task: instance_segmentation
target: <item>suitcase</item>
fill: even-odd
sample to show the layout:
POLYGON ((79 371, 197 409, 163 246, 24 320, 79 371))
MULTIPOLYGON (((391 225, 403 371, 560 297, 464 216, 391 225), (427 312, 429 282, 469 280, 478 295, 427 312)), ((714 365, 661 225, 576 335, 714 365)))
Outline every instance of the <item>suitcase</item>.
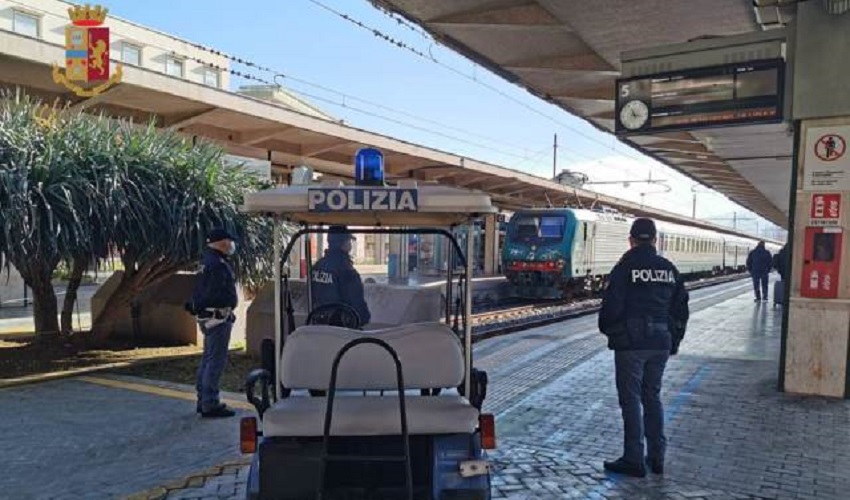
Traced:
POLYGON ((774 307, 777 305, 782 305, 784 298, 784 281, 780 280, 774 281, 773 292, 773 303, 774 307))

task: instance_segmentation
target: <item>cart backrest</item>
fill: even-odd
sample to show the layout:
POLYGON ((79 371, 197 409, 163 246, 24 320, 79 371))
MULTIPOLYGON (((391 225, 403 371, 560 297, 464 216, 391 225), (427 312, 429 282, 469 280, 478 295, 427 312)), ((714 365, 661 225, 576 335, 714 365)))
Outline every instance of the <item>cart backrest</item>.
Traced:
MULTIPOLYGON (((460 340, 450 327, 441 323, 428 322, 412 324, 367 332, 325 325, 310 325, 297 328, 286 340, 281 359, 281 383, 286 387, 294 389, 329 389, 333 360, 342 348, 352 340, 365 337, 371 337, 383 340, 396 351, 402 366, 405 389, 440 388, 456 387, 461 384, 464 374, 464 359, 460 340)), ((380 346, 372 344, 353 346, 340 361, 336 387, 341 390, 395 390, 397 386, 395 365, 390 354, 380 346)))

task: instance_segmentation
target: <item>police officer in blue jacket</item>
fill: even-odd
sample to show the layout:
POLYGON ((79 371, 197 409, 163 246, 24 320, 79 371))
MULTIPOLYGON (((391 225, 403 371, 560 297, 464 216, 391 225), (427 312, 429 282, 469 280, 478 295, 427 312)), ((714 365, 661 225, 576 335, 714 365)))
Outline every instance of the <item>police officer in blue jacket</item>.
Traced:
POLYGON ((313 267, 311 278, 311 292, 314 309, 326 304, 341 303, 349 305, 357 312, 361 325, 368 324, 371 318, 370 312, 364 297, 364 288, 359 274, 354 267, 350 254, 353 236, 344 226, 331 226, 327 238, 327 253, 313 267))
POLYGON ((669 356, 676 353, 684 335, 689 314, 688 295, 678 271, 672 263, 656 253, 656 227, 651 219, 640 218, 635 220, 631 228, 629 241, 631 246, 612 270, 604 294, 598 322, 600 331, 608 337, 608 347, 615 351, 616 386, 624 424, 624 453, 618 460, 603 463, 606 470, 638 477, 645 477, 647 464, 654 473, 663 474, 666 440, 663 427, 664 417, 660 394, 664 370, 669 356), (646 439, 647 452, 644 456, 644 435, 646 439))
POLYGON ((201 272, 196 281, 192 295, 191 303, 186 306, 194 314, 204 336, 204 346, 202 358, 197 374, 196 388, 198 401, 196 411, 206 418, 225 417, 233 416, 235 412, 219 401, 219 382, 226 363, 231 333, 235 318, 233 311, 238 303, 235 274, 227 257, 234 255, 236 248, 235 237, 223 228, 217 228, 209 232, 206 239, 208 247, 203 255, 201 272))

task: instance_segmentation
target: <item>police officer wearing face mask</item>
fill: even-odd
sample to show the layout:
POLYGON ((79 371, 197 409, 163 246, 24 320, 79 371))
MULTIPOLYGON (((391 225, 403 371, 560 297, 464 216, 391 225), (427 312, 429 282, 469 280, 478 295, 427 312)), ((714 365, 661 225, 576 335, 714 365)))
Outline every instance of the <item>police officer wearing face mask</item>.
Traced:
POLYGON ((204 336, 204 346, 202 358, 197 374, 196 388, 198 401, 196 411, 206 418, 225 417, 233 416, 235 412, 219 401, 219 382, 226 363, 231 333, 235 318, 233 311, 238 303, 235 274, 228 258, 234 254, 236 249, 235 238, 226 229, 218 228, 211 231, 206 237, 207 248, 202 258, 202 271, 196 281, 192 296, 192 302, 186 306, 194 314, 204 336))
POLYGON ((638 477, 645 477, 647 466, 656 474, 663 473, 666 440, 663 427, 664 417, 660 394, 664 370, 669 356, 676 353, 684 335, 689 314, 688 295, 678 271, 671 262, 656 253, 656 226, 650 219, 641 218, 635 220, 631 228, 629 241, 631 249, 626 252, 611 272, 604 294, 598 322, 600 331, 608 337, 608 347, 615 351, 615 378, 624 426, 624 453, 618 460, 603 463, 606 470, 638 477), (644 455, 644 436, 646 440, 646 455, 644 455))
POLYGON ((311 284, 313 307, 317 308, 322 305, 336 303, 343 303, 352 307, 358 314, 362 325, 368 324, 371 317, 369 309, 364 297, 364 288, 359 274, 354 267, 350 256, 351 246, 354 236, 343 226, 331 226, 327 238, 327 253, 313 267, 311 278, 311 284))

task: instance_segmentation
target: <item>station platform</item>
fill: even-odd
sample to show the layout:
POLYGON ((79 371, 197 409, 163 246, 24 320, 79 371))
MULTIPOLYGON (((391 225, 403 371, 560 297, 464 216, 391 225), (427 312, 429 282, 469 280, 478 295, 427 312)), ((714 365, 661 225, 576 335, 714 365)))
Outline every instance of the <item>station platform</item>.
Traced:
MULTIPOLYGON (((499 449, 494 456, 498 472, 494 480, 495 498, 801 498, 844 499, 850 486, 850 401, 782 394, 776 391, 780 342, 781 310, 766 303, 754 303, 748 282, 719 291, 716 287, 691 294, 692 320, 679 354, 669 361, 663 388, 668 449, 665 475, 636 479, 604 472, 601 462, 618 457, 622 450, 622 428, 613 376, 613 355, 607 349, 570 363, 574 366, 544 385, 511 402, 490 401, 498 412, 499 449), (728 299, 730 291, 740 292, 728 299)), ((534 338, 565 326, 553 325, 533 334, 534 338)), ((595 315, 584 322, 590 335, 595 328, 595 315)), ((599 341, 591 335, 587 342, 599 341)))
MULTIPOLYGON (((850 488, 850 401, 782 394, 776 391, 781 310, 768 303, 753 303, 749 281, 743 280, 691 292, 692 321, 680 354, 669 361, 663 394, 667 419, 668 451, 665 475, 637 479, 605 473, 601 461, 617 457, 621 451, 622 428, 613 377, 613 357, 596 328, 595 314, 480 342, 474 347, 478 366, 488 371, 491 386, 485 408, 497 415, 498 449, 493 452, 493 498, 777 498, 843 499, 850 488)), ((237 449, 237 420, 206 422, 194 416, 193 388, 169 386, 169 391, 140 389, 124 379, 111 384, 89 377, 0 390, 1 460, 7 464, 7 474, 0 476, 0 491, 16 493, 15 498, 59 498, 82 494, 85 498, 112 498, 133 494, 131 498, 244 498, 247 467, 237 449), (9 436, 45 436, 36 443, 9 436), (61 398, 63 410, 44 411, 61 398), (180 450, 166 451, 164 439, 180 450), (61 479, 48 472, 62 470, 61 479)))

